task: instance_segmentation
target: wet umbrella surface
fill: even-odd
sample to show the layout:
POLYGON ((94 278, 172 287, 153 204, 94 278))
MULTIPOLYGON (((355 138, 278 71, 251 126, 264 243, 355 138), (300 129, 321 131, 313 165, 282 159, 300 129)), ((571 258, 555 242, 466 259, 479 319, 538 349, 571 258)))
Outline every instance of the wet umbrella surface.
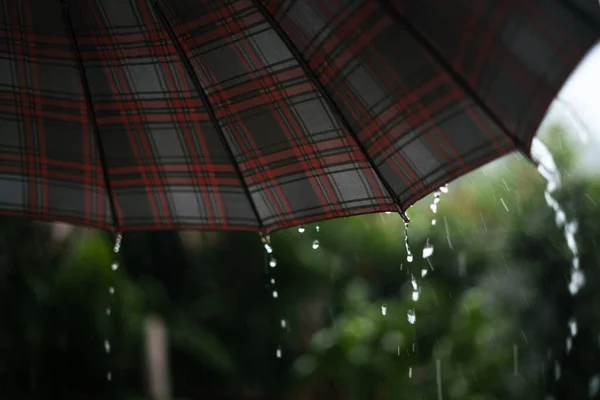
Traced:
POLYGON ((526 154, 544 112, 565 79, 600 35, 600 8, 595 0, 543 0, 520 2, 400 1, 273 1, 3 0, 0 10, 0 208, 3 213, 118 230, 169 229, 259 230, 263 233, 320 219, 382 211, 402 211, 424 195, 468 171, 516 148, 526 154))

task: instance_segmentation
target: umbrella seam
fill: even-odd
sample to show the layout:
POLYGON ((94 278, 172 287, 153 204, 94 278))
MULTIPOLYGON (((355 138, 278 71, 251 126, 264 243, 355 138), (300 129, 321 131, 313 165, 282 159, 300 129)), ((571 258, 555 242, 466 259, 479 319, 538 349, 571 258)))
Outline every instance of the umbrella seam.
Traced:
POLYGON ((207 112, 224 148, 228 155, 238 177, 258 223, 261 236, 267 235, 266 230, 259 213, 256 204, 251 195, 249 187, 242 173, 239 165, 228 142, 226 137, 220 126, 219 121, 210 103, 208 96, 203 87, 199 79, 195 73, 192 65, 180 43, 173 29, 166 16, 160 8, 158 1, 152 1, 152 6, 168 34, 169 38, 174 46, 190 79, 196 90, 204 102, 207 112))
POLYGON ((380 5, 393 16, 396 22, 404 26, 406 30, 437 62, 448 74, 456 84, 460 86, 482 111, 486 113, 490 118, 511 140, 516 148, 525 153, 526 157, 531 160, 530 154, 523 141, 509 130, 495 114, 465 79, 453 68, 451 64, 419 30, 409 22, 407 18, 399 12, 389 0, 379 0, 380 5))
POLYGON ((344 116, 339 108, 309 65, 307 61, 299 50, 291 40, 288 34, 279 26, 277 22, 265 6, 258 0, 251 1, 273 30, 282 41, 303 70, 306 75, 315 86, 321 95, 355 143, 358 148, 364 156, 368 164, 382 184, 396 206, 400 215, 406 223, 409 221, 402 203, 399 198, 379 170, 374 161, 368 153, 362 142, 358 139, 358 135, 354 131, 348 121, 344 116))
POLYGON ((66 27, 69 32, 70 42, 78 69, 84 96, 86 101, 88 116, 90 118, 97 146, 98 154, 102 170, 105 187, 108 196, 110 209, 112 214, 113 226, 115 232, 120 232, 120 227, 119 218, 116 207, 116 196, 113 190, 110 182, 105 151, 101 138, 90 90, 88 79, 86 74, 77 40, 71 18, 70 18, 68 6, 64 0, 60 0, 66 27))

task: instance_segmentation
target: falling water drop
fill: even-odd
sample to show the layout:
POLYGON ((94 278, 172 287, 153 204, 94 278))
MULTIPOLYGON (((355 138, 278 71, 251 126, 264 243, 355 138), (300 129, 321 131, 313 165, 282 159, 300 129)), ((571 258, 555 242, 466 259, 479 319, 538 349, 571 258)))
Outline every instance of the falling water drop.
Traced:
POLYGON ((110 353, 111 347, 109 340, 105 340, 104 343, 104 348, 106 353, 110 353))
POLYGON ((413 287, 413 290, 418 290, 418 285, 416 280, 414 276, 415 275, 411 276, 411 283, 413 287))
POLYGON ((413 309, 409 309, 407 312, 407 317, 408 321, 410 324, 414 324, 416 321, 416 315, 414 310, 413 309))
POLYGON ((382 306, 381 304, 381 314, 384 316, 388 315, 387 314, 387 307, 384 303, 382 306))
POLYGON ((119 268, 119 266, 118 262, 113 262, 111 266, 111 268, 114 272, 115 271, 119 268))
POLYGON ((600 390, 600 377, 599 375, 595 375, 590 379, 589 384, 589 397, 590 399, 595 398, 598 393, 600 390))
POLYGON ((282 358, 282 352, 281 347, 278 347, 276 351, 276 357, 278 358, 282 358))
POLYGON ((275 279, 273 278, 271 278, 270 282, 272 283, 270 284, 275 284, 275 279))
POLYGON ((389 215, 392 213, 390 211, 386 211, 385 214, 389 215))
POLYGON ((109 293, 110 295, 114 295, 115 291, 114 287, 110 286, 112 287, 109 287, 109 293))
POLYGON ((281 319, 280 323, 281 327, 281 328, 285 329, 287 327, 287 323, 285 319, 281 319))
POLYGON ((412 379, 412 367, 409 367, 408 375, 410 379, 411 377, 412 379))
POLYGON ((448 193, 449 191, 448 185, 446 184, 442 186, 438 189, 443 193, 448 193))
POLYGON ((315 228, 316 232, 319 232, 320 230, 320 226, 318 225, 317 224, 315 228))
POLYGON ((569 323, 569 326, 570 332, 572 336, 576 336, 578 331, 578 327, 577 323, 574 319, 570 319, 568 325, 569 323))
POLYGON ((428 238, 427 241, 423 249, 422 256, 423 259, 427 259, 428 258, 433 254, 434 250, 434 246, 430 243, 428 238))
POLYGON ((269 261, 269 265, 271 268, 275 268, 277 265, 277 260, 273 257, 271 257, 269 261))
POLYGON ((304 226, 300 226, 299 228, 298 226, 298 231, 299 233, 303 233, 305 232, 305 228, 304 226))
POLYGON ((265 242, 264 247, 266 252, 270 254, 274 251, 273 250, 270 244, 266 243, 265 242))
POLYGON ((320 244, 318 239, 316 240, 314 240, 312 244, 312 249, 315 250, 319 248, 320 244))
POLYGON ((435 226, 437 222, 435 218, 433 219, 432 219, 431 223, 434 227, 435 226))
POLYGON ((119 253, 121 247, 122 241, 122 233, 118 232, 116 236, 114 245, 113 250, 114 253, 119 253))
POLYGON ((427 275, 428 271, 427 269, 422 269, 421 272, 421 277, 425 277, 427 275))
POLYGON ((412 262, 414 257, 410 249, 409 240, 409 223, 405 222, 404 226, 405 240, 405 246, 407 253, 407 260, 408 262, 412 262))
POLYGON ((273 291, 272 293, 272 297, 274 298, 278 298, 278 293, 277 291, 273 291))
POLYGON ((107 316, 110 316, 112 313, 111 308, 106 308, 106 312, 105 310, 107 316))
POLYGON ((106 378, 108 382, 109 380, 109 382, 112 381, 112 374, 109 370, 106 374, 106 378))
POLYGON ((412 294, 412 300, 416 302, 417 301, 419 300, 420 295, 419 291, 413 291, 412 294))

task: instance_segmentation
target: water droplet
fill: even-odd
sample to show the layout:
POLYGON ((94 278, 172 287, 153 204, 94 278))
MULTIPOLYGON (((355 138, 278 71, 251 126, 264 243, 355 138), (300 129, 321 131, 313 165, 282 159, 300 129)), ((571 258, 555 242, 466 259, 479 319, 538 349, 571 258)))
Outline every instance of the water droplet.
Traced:
POLYGON ((110 371, 106 373, 106 377, 107 381, 110 381, 108 382, 112 381, 112 374, 110 371))
POLYGON ((554 369, 555 379, 557 382, 560 378, 562 373, 561 366, 556 360, 554 363, 554 369))
POLYGON ((303 233, 305 232, 305 228, 304 226, 300 226, 299 228, 298 226, 298 231, 299 233, 303 233))
POLYGON ((410 379, 411 377, 412 379, 412 367, 409 367, 408 375, 410 379))
POLYGON ((438 189, 443 193, 448 193, 449 191, 448 185, 446 184, 442 186, 438 189))
POLYGON ((318 249, 320 245, 319 240, 314 240, 312 244, 312 249, 316 250, 317 249, 318 249))
POLYGON ((428 239, 423 249, 422 255, 423 259, 427 259, 428 258, 432 255, 434 251, 434 247, 433 245, 429 243, 429 239, 428 239))
POLYGON ((413 255, 409 253, 407 256, 407 262, 413 262, 414 258, 414 256, 413 255))
POLYGON ((119 253, 122 241, 122 235, 121 233, 117 233, 113 249, 114 253, 119 253))
POLYGON ((270 280, 271 284, 275 284, 275 279, 273 278, 270 280))
POLYGON ((571 319, 568 324, 569 324, 569 328, 570 330, 571 336, 575 337, 577 334, 578 330, 578 326, 576 320, 572 319, 571 319))
POLYGON ((411 276, 411 283, 413 287, 413 290, 418 290, 418 285, 416 280, 414 276, 415 275, 411 276))
POLYGON ((316 232, 319 232, 320 230, 320 226, 318 225, 317 224, 315 228, 316 232))
POLYGON ((276 357, 278 358, 282 358, 282 351, 280 347, 278 349, 277 347, 276 353, 276 357))
POLYGON ((595 375, 590 379, 589 384, 589 397, 590 399, 595 398, 598 393, 600 390, 600 377, 599 375, 595 375))
POLYGON ((419 300, 420 295, 418 291, 413 291, 412 294, 412 300, 416 302, 417 301, 419 300))
POLYGON ((272 293, 272 297, 274 298, 278 298, 278 293, 277 291, 273 291, 272 293))
POLYGON ((436 219, 432 219, 431 223, 434 227, 435 226, 437 222, 436 219))
POLYGON ((427 275, 428 271, 427 269, 422 269, 421 272, 421 277, 425 277, 427 275))
POLYGON ((566 340, 566 350, 567 354, 570 353, 570 352, 572 348, 572 338, 570 337, 569 336, 566 340))
POLYGON ((281 321, 280 320, 281 328, 285 329, 287 327, 287 323, 285 319, 283 319, 281 321))
POLYGON ((407 317, 408 321, 410 324, 414 324, 416 321, 416 315, 414 311, 414 310, 411 309, 407 311, 407 317))
POLYGON ((269 265, 271 268, 275 268, 277 265, 277 260, 273 257, 271 257, 269 261, 269 265))
POLYGON ((109 294, 114 295, 115 291, 114 287, 110 286, 112 287, 109 287, 109 294))
POLYGON ((392 213, 390 211, 386 211, 386 212, 384 213, 388 215, 392 213))
POLYGON ((265 251, 269 254, 273 253, 273 250, 270 244, 266 243, 264 245, 265 251))
POLYGON ((109 316, 112 314, 111 308, 106 308, 106 315, 109 316))
POLYGON ((578 293, 585 283, 585 277, 582 271, 580 270, 574 270, 571 274, 571 279, 569 285, 569 290, 572 295, 576 295, 578 293))
POLYGON ((381 304, 381 314, 384 316, 388 315, 387 314, 387 307, 384 303, 382 306, 381 304))
POLYGON ((111 347, 110 342, 107 340, 105 340, 104 343, 104 348, 106 353, 110 353, 111 347))
POLYGON ((434 214, 437 213, 437 206, 438 208, 437 204, 434 203, 430 205, 430 208, 434 214))
POLYGON ((115 271, 119 268, 119 264, 117 262, 113 262, 111 266, 112 270, 115 271))

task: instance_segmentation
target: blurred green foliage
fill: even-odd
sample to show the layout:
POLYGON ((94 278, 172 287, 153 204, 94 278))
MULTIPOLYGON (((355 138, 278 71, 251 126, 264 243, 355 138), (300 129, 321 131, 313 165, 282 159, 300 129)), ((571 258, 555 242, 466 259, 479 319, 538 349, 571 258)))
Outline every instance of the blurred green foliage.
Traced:
POLYGON ((516 153, 450 184, 450 193, 442 195, 435 226, 432 222, 431 195, 410 209, 410 239, 415 261, 407 263, 402 222, 398 215, 372 215, 327 221, 306 227, 304 234, 292 229, 271 235, 279 266, 268 269, 258 235, 245 233, 151 232, 125 234, 121 255, 122 267, 113 272, 112 238, 108 234, 77 227, 66 236, 57 234, 57 226, 5 217, 0 225, 0 399, 147 399, 143 322, 149 314, 159 314, 168 326, 170 372, 175 399, 438 399, 438 389, 445 400, 540 399, 551 393, 557 399, 589 399, 590 382, 600 371, 598 269, 599 262, 600 212, 594 201, 600 198, 599 180, 570 174, 576 158, 559 126, 553 128, 549 139, 566 184, 558 194, 568 213, 579 221, 578 241, 587 283, 575 299, 567 291, 570 258, 566 244, 543 197, 544 182, 530 163, 516 153), (579 330, 569 354, 565 349, 569 318, 576 317, 579 330), (428 261, 421 258, 421 250, 428 240, 436 249, 428 261), (413 274, 420 288, 418 301, 411 300, 413 274), (102 341, 109 338, 112 350, 107 356, 102 341), (410 324, 406 314, 415 311, 416 324, 410 324), (311 242, 318 238, 321 247, 313 251, 311 242), (106 371, 112 371, 113 382, 106 382, 106 371), (280 345, 283 358, 275 357, 280 345), (560 365, 560 380, 554 377, 560 365))

